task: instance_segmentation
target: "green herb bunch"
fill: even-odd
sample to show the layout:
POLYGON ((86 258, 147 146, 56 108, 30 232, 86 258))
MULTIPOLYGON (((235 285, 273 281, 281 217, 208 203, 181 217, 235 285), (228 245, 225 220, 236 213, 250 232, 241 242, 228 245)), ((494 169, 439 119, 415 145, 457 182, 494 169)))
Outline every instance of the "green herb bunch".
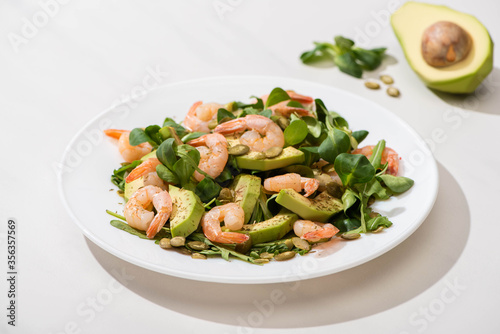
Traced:
POLYGON ((373 70, 380 66, 383 59, 386 48, 377 48, 368 50, 358 47, 356 47, 354 41, 341 36, 337 36, 334 38, 335 44, 327 42, 314 42, 315 48, 301 54, 300 59, 305 64, 310 64, 322 61, 332 61, 339 69, 341 71, 357 78, 361 78, 364 70, 373 70))

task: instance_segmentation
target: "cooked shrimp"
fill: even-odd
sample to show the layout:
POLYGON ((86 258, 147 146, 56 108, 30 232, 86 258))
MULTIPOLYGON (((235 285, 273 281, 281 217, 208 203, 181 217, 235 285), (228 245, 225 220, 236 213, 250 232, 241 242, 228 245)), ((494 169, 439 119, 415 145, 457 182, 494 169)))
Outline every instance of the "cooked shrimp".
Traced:
POLYGON ((126 162, 131 162, 139 159, 152 151, 152 147, 149 143, 145 142, 135 146, 130 145, 129 141, 129 137, 130 131, 128 130, 107 129, 103 131, 107 136, 118 139, 118 148, 120 153, 126 162))
POLYGON ((242 243, 248 240, 249 236, 245 234, 234 232, 222 232, 220 224, 223 220, 226 227, 233 231, 241 229, 244 223, 244 211, 237 203, 229 203, 224 205, 214 207, 202 217, 201 224, 204 234, 210 241, 220 243, 242 243))
POLYGON ((278 125, 268 118, 260 115, 247 115, 247 116, 229 121, 218 125, 213 131, 224 135, 228 134, 244 132, 239 139, 241 144, 248 146, 253 151, 261 152, 273 147, 284 147, 284 133, 278 125))
MULTIPOLYGON (((381 162, 383 166, 387 161, 388 165, 387 172, 392 175, 396 176, 398 174, 399 166, 399 157, 397 153, 393 149, 386 147, 382 153, 381 162)), ((368 158, 370 158, 373 152, 374 145, 369 145, 352 151, 352 154, 360 154, 364 155, 368 158)))
POLYGON ((281 175, 265 179, 264 184, 264 188, 268 191, 278 192, 283 189, 292 189, 299 192, 303 189, 305 190, 305 197, 308 197, 312 194, 318 189, 319 185, 319 181, 313 178, 300 177, 300 174, 292 173, 281 175))
MULTIPOLYGON (((294 91, 289 90, 285 92, 287 92, 290 97, 290 100, 283 101, 274 105, 269 107, 273 112, 273 115, 281 115, 289 118, 292 113, 296 113, 301 116, 313 116, 315 115, 308 110, 303 108, 293 107, 288 106, 289 101, 295 101, 301 103, 305 107, 312 105, 315 100, 311 97, 295 93, 294 91)), ((261 97, 261 98, 265 104, 269 96, 270 95, 265 95, 261 97)))
POLYGON ((169 218, 172 211, 172 201, 168 192, 156 186, 149 185, 139 189, 129 199, 125 206, 124 215, 128 224, 132 227, 141 230, 146 231, 148 238, 153 238, 161 229, 169 218), (151 203, 152 203, 157 212, 156 217, 152 211, 147 210, 151 203))
MULTIPOLYGON (((227 140, 223 135, 216 133, 212 134, 207 134, 188 142, 188 144, 194 146, 200 153, 200 161, 198 167, 213 178, 218 177, 222 172, 228 160, 227 140)), ((194 176, 197 181, 203 180, 205 176, 196 171, 195 170, 194 176)))
POLYGON ((217 113, 219 109, 224 107, 220 104, 216 103, 204 103, 204 104, 200 101, 194 103, 188 112, 184 120, 184 124, 190 131, 195 132, 210 132, 208 125, 209 122, 217 117, 217 113))
POLYGON ((142 176, 143 176, 152 172, 156 172, 156 166, 157 166, 162 163, 156 158, 149 158, 133 169, 130 173, 125 179, 126 183, 129 183, 137 179, 142 176))
POLYGON ((313 242, 315 242, 325 238, 331 238, 340 231, 333 225, 329 223, 323 223, 315 222, 308 220, 297 220, 294 224, 293 228, 296 235, 301 238, 313 242))

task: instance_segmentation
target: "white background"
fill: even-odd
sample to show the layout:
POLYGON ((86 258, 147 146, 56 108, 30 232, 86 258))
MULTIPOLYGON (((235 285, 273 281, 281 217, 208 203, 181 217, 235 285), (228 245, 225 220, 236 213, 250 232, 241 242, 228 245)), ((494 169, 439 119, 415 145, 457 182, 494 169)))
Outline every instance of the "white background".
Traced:
MULTIPOLYGON (((500 305, 498 236, 500 232, 498 214, 500 118, 500 71, 497 66, 474 96, 458 97, 435 93, 425 87, 408 65, 388 22, 388 13, 404 1, 257 1, 233 0, 209 1, 121 1, 75 0, 46 7, 43 1, 1 1, 0 6, 0 106, 1 114, 0 243, 2 267, 6 273, 6 228, 8 218, 15 218, 18 225, 17 327, 7 326, 7 278, 0 278, 0 333, 54 333, 154 332, 191 333, 331 333, 499 333, 498 311, 500 305), (57 165, 68 142, 81 127, 102 110, 139 91, 143 81, 153 71, 157 71, 159 85, 209 76, 258 74, 300 78, 341 88, 375 101, 408 122, 428 142, 439 164, 439 194, 433 210, 419 229, 401 245, 373 261, 341 273, 293 284, 229 285, 197 282, 158 274, 127 263, 103 251, 84 237, 62 206, 56 186, 57 165), (367 47, 387 46, 389 56, 380 71, 392 75, 403 96, 394 100, 382 91, 367 91, 362 81, 340 73, 336 68, 305 67, 297 57, 315 41, 326 41, 338 34, 350 37, 367 47), (20 44, 12 43, 14 34, 23 39, 20 44)), ((500 36, 499 1, 452 1, 441 2, 480 19, 495 40, 500 36)))

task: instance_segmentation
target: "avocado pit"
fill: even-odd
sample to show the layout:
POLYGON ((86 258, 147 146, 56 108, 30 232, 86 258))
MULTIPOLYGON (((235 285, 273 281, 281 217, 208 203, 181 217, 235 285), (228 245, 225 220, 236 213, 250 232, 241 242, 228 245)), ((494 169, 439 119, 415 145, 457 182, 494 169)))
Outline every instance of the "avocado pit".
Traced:
POLYGON ((468 32, 458 25, 454 23, 446 21, 439 21, 428 27, 424 32, 422 38, 422 44, 421 46, 423 59, 431 66, 436 67, 445 67, 459 62, 465 59, 469 53, 472 47, 472 39, 468 32))

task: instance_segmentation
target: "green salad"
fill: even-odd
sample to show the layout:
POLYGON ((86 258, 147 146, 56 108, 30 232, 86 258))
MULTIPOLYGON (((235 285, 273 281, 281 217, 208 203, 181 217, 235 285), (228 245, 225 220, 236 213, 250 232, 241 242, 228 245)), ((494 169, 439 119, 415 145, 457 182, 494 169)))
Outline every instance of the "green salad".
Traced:
POLYGON ((144 239, 152 240, 167 251, 175 251, 190 255, 193 259, 205 259, 219 256, 227 260, 235 258, 255 264, 286 260, 310 252, 316 245, 338 237, 341 243, 356 239, 367 233, 378 233, 391 226, 391 220, 371 209, 373 203, 407 191, 413 186, 413 180, 398 175, 399 157, 381 138, 376 145, 360 146, 361 142, 368 136, 368 130, 350 130, 348 121, 336 112, 328 110, 321 100, 275 87, 268 95, 252 98, 250 103, 231 101, 224 104, 196 102, 192 105, 181 124, 168 116, 162 124, 127 130, 108 129, 104 133, 115 139, 124 162, 111 174, 111 182, 119 188, 118 192, 126 201, 123 213, 107 212, 116 218, 110 222, 112 226, 144 239))

